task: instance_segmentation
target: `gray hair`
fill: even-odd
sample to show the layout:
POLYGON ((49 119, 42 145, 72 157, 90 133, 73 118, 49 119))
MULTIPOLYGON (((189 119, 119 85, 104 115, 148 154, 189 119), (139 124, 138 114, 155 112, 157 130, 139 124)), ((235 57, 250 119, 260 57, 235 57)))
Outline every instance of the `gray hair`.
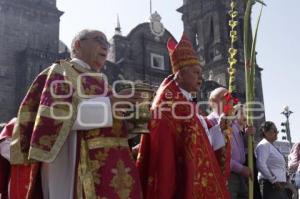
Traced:
POLYGON ((75 43, 78 41, 83 39, 87 37, 92 33, 96 32, 100 32, 98 30, 90 29, 84 29, 82 30, 76 34, 72 41, 71 46, 71 58, 74 58, 76 55, 75 43))

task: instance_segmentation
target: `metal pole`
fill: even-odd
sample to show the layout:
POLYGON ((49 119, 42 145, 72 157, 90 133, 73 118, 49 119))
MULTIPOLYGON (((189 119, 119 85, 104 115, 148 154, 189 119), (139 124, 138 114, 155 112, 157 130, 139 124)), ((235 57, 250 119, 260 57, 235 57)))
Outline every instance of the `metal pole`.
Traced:
POLYGON ((282 114, 286 117, 286 121, 285 125, 286 129, 287 140, 289 141, 290 147, 291 149, 292 147, 292 142, 290 129, 289 118, 289 116, 293 113, 290 109, 289 111, 289 107, 287 106, 285 106, 284 109, 284 111, 280 113, 282 114))
POLYGON ((291 149, 292 147, 292 143, 290 130, 289 123, 289 117, 288 115, 286 122, 286 128, 287 134, 287 138, 290 144, 291 149))

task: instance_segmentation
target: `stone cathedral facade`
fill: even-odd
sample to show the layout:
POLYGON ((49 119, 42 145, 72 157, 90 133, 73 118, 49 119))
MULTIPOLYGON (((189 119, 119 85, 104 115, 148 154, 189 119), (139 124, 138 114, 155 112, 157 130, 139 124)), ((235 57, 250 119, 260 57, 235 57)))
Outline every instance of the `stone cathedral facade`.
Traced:
POLYGON ((60 17, 63 13, 56 8, 56 0, 0 0, 0 79, 1 83, 0 88, 0 122, 4 122, 16 115, 19 104, 25 95, 26 91, 36 75, 40 72, 52 62, 61 56, 59 52, 59 27, 60 17))
MULTIPOLYGON (((204 71, 205 79, 209 79, 215 81, 224 86, 227 87, 228 81, 228 74, 227 70, 228 66, 228 50, 230 46, 229 35, 230 30, 228 25, 229 17, 228 12, 230 9, 230 0, 212 0, 208 1, 204 0, 184 0, 183 6, 177 10, 182 14, 182 19, 185 31, 188 35, 192 42, 204 67, 204 71)), ((244 65, 243 42, 243 35, 242 31, 243 25, 243 17, 245 8, 244 1, 238 1, 238 10, 239 15, 238 26, 238 39, 236 48, 238 49, 238 60, 236 76, 237 90, 240 98, 244 103, 245 99, 245 86, 244 65)), ((261 76, 261 71, 262 69, 257 66, 256 71, 256 80, 255 91, 256 101, 263 102, 263 96, 261 76)))
MULTIPOLYGON (((59 26, 60 16, 64 13, 56 8, 56 0, 0 0, 0 123, 8 120, 16 115, 18 107, 26 91, 36 75, 56 59, 67 57, 68 53, 64 48, 60 49, 59 32, 59 26)), ((111 47, 107 62, 103 71, 108 76, 110 84, 117 79, 140 80, 156 86, 171 72, 170 62, 166 46, 168 38, 173 37, 171 33, 163 26, 163 20, 158 13, 154 12, 151 16, 149 22, 139 24, 126 35, 122 34, 119 19, 113 35, 109 35, 111 47)), ((177 9, 182 15, 183 26, 199 56, 204 69, 204 85, 198 97, 199 100, 206 100, 211 90, 219 86, 226 87, 228 82, 227 63, 229 40, 228 13, 230 0, 183 0, 183 6, 177 9)), ((239 39, 238 43, 239 55, 236 80, 239 98, 244 102, 245 96, 243 46, 241 30, 244 5, 239 3, 239 39)), ((257 65, 256 82, 256 100, 263 103, 263 97, 261 77, 261 69, 257 65)))
MULTIPOLYGON (((182 14, 182 19, 184 27, 184 31, 187 33, 193 44, 193 45, 197 52, 204 69, 204 79, 216 82, 227 88, 229 80, 228 67, 228 50, 230 46, 229 35, 230 30, 229 27, 228 22, 230 18, 228 12, 230 9, 230 0, 183 0, 183 6, 177 10, 182 14)), ((236 68, 236 80, 237 94, 240 101, 245 102, 246 95, 245 90, 245 78, 243 46, 243 19, 245 8, 244 1, 237 1, 238 21, 238 40, 235 48, 238 48, 238 62, 236 68)), ((261 74, 262 69, 256 65, 255 90, 255 101, 259 102, 263 105, 264 102, 263 97, 261 74)), ((265 120, 264 111, 262 112, 254 112, 255 117, 263 114, 262 118, 253 120, 257 130, 261 123, 265 120)), ((209 88, 204 94, 204 95, 209 93, 209 88)), ((255 106, 256 109, 261 106, 255 106)), ((257 136, 256 139, 260 139, 257 136)))

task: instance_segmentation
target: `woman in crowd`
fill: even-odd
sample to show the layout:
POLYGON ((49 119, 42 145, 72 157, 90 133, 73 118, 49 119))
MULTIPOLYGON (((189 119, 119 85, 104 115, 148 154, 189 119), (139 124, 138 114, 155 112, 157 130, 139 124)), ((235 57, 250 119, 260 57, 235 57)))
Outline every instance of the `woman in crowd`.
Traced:
POLYGON ((298 189, 298 195, 300 195, 300 168, 299 164, 300 162, 300 142, 298 142, 293 145, 293 146, 288 157, 288 167, 291 172, 295 174, 295 180, 294 178, 296 188, 298 189))
POLYGON ((282 154, 277 150, 273 144, 277 139, 278 131, 274 123, 270 121, 265 121, 261 126, 260 131, 263 138, 258 144, 255 150, 255 154, 257 159, 257 167, 259 172, 258 174, 258 178, 262 186, 262 191, 263 199, 288 199, 287 194, 285 190, 286 180, 286 163, 284 158, 282 154))

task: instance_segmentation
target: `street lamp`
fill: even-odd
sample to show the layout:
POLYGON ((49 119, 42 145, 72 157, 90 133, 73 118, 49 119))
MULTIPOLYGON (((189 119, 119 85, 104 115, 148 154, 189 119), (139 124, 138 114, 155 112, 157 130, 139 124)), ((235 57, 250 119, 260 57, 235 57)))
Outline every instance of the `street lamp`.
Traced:
POLYGON ((282 126, 286 126, 284 127, 286 128, 281 131, 286 133, 287 140, 289 141, 290 147, 291 148, 292 148, 292 144, 290 131, 289 122, 289 116, 293 113, 289 108, 288 106, 285 106, 283 111, 280 113, 283 114, 286 118, 286 122, 282 122, 281 125, 282 126))

